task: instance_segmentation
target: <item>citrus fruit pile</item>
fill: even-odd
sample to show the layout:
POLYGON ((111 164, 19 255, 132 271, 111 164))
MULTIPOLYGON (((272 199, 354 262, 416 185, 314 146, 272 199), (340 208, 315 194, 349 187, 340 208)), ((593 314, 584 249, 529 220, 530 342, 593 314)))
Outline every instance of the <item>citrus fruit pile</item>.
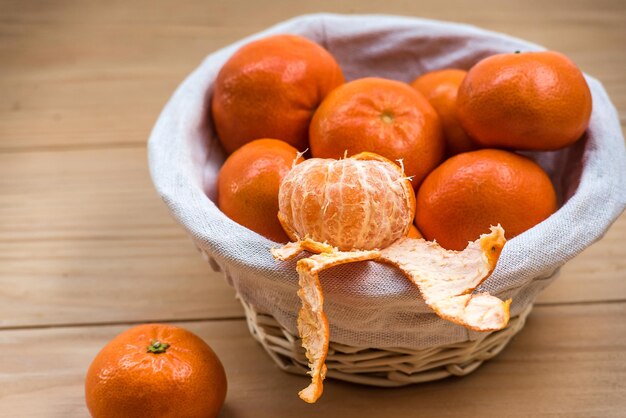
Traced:
POLYGON ((512 238, 548 218, 557 208, 557 197, 549 176, 535 161, 515 151, 548 151, 570 146, 583 136, 591 115, 591 93, 581 72, 566 56, 552 51, 504 53, 485 58, 468 70, 446 68, 424 74, 406 74, 411 83, 374 77, 345 81, 339 64, 322 46, 296 35, 276 35, 243 45, 224 65, 216 78, 211 101, 211 117, 222 146, 229 155, 218 176, 218 206, 232 220, 284 246, 271 250, 276 260, 289 260, 304 250, 315 255, 297 261, 302 308, 298 316, 298 328, 310 363, 312 382, 300 395, 306 402, 314 402, 321 396, 329 334, 318 272, 339 264, 373 259, 396 266, 418 287, 426 304, 440 317, 475 330, 490 331, 504 328, 509 320, 509 302, 484 293, 471 293, 492 272, 507 238, 512 238))

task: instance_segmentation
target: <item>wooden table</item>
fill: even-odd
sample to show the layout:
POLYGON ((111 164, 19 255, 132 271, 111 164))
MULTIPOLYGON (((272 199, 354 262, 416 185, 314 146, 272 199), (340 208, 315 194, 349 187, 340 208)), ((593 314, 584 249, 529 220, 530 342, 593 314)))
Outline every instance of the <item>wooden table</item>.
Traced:
POLYGON ((524 38, 568 54, 587 72, 602 81, 621 114, 626 116, 626 5, 623 0, 547 1, 503 2, 488 0, 465 6, 461 0, 398 1, 347 1, 341 5, 329 0, 301 4, 286 0, 273 0, 260 7, 253 1, 39 1, 1 0, 0 11, 0 417, 84 417, 83 378, 92 358, 107 341, 129 326, 147 321, 174 322, 199 334, 211 344, 226 365, 230 389, 221 417, 281 417, 304 416, 346 417, 470 417, 521 417, 540 416, 593 417, 626 416, 626 216, 622 216, 601 241, 567 264, 557 282, 542 294, 525 328, 499 356, 468 377, 392 390, 367 388, 328 380, 324 397, 315 407, 302 403, 295 394, 307 379, 282 373, 248 333, 242 311, 231 288, 203 262, 180 227, 170 217, 151 186, 146 161, 146 140, 158 113, 177 85, 208 53, 242 37, 294 15, 318 11, 401 14, 470 23, 524 38))

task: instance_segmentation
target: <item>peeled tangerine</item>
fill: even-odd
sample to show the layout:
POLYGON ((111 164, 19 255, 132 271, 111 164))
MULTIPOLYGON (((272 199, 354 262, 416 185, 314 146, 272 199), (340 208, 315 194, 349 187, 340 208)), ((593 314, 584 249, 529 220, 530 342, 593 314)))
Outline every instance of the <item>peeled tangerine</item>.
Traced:
POLYGON ((293 168, 283 180, 279 189, 279 208, 278 219, 289 237, 294 241, 306 237, 319 242, 328 242, 342 250, 384 248, 407 234, 415 214, 415 197, 411 184, 400 167, 385 158, 373 153, 361 153, 352 157, 339 160, 314 158, 307 160, 293 168))
POLYGON ((375 154, 364 153, 340 160, 313 158, 295 166, 284 179, 279 191, 279 219, 287 234, 295 241, 271 251, 277 260, 290 260, 305 250, 315 254, 298 261, 299 287, 298 294, 302 302, 297 321, 298 328, 310 367, 311 383, 298 394, 305 402, 314 403, 322 394, 329 340, 329 327, 323 308, 323 294, 319 278, 319 272, 337 265, 366 260, 375 260, 396 266, 417 286, 425 302, 440 317, 477 331, 496 331, 508 325, 510 300, 503 301, 486 293, 471 294, 493 271, 505 242, 504 230, 498 225, 460 251, 445 250, 434 242, 406 237, 414 215, 414 194, 409 180, 398 165, 375 154))

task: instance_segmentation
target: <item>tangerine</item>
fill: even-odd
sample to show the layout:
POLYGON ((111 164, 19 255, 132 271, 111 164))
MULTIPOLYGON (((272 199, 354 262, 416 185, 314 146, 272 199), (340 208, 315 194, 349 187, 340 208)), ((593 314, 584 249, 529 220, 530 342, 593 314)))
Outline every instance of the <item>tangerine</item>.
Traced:
POLYGON ((411 224, 408 232, 407 235, 408 238, 414 238, 416 239, 423 238, 422 234, 420 232, 417 227, 413 224, 411 224))
POLYGON ((500 54, 485 58, 470 69, 459 89, 457 101, 458 117, 466 132, 481 146, 525 150, 554 150, 569 146, 580 138, 588 126, 592 108, 592 96, 582 73, 570 59, 559 53, 551 51, 518 53, 500 54))
POLYGON ((293 240, 308 238, 318 242, 325 242, 344 251, 355 249, 366 250, 385 247, 407 234, 415 214, 415 200, 413 188, 400 167, 383 157, 372 153, 362 153, 342 160, 312 158, 296 166, 288 173, 280 187, 278 217, 289 237, 293 240))
POLYGON ((478 148, 464 130, 458 119, 456 107, 456 103, 458 90, 467 73, 466 71, 458 69, 446 69, 429 72, 415 79, 410 85, 423 94, 433 107, 439 116, 442 124, 445 142, 446 154, 450 156, 463 152, 474 150, 478 148))
POLYGON ((196 335, 179 327, 157 324, 145 324, 128 329, 109 342, 97 355, 88 370, 85 383, 85 392, 87 407, 94 418, 114 417, 119 418, 154 417, 175 418, 179 417, 200 418, 215 418, 224 403, 227 389, 226 375, 219 359, 210 347, 196 335))
POLYGON ((277 217, 278 209, 278 197, 279 187, 283 179, 296 163, 304 160, 295 148, 283 141, 272 139, 258 139, 244 145, 229 156, 221 168, 218 177, 218 206, 223 213, 236 222, 276 242, 287 242, 288 238, 281 226, 277 217))
POLYGON ((424 181, 417 194, 416 225, 427 240, 436 240, 442 247, 452 250, 461 250, 466 247, 469 241, 473 241, 493 225, 501 224, 509 239, 523 232, 549 217, 556 209, 556 194, 550 179, 541 167, 530 159, 508 151, 491 149, 485 149, 456 155, 447 160, 433 171, 424 181))
POLYGON ((406 175, 412 178, 413 187, 417 187, 426 175, 440 163, 443 157, 444 145, 439 118, 433 108, 422 95, 406 83, 379 78, 363 78, 345 84, 332 91, 324 100, 315 113, 310 126, 310 144, 313 157, 338 159, 346 155, 350 156, 363 152, 370 152, 378 154, 392 161, 402 160, 406 175))
POLYGON ((227 152, 231 153, 246 143, 259 138, 277 138, 285 141, 303 152, 308 146, 308 128, 312 115, 324 97, 333 89, 344 82, 343 74, 338 64, 329 52, 321 46, 303 37, 292 35, 275 35, 252 42, 240 48, 222 67, 215 81, 211 106, 212 116, 219 139, 227 152))

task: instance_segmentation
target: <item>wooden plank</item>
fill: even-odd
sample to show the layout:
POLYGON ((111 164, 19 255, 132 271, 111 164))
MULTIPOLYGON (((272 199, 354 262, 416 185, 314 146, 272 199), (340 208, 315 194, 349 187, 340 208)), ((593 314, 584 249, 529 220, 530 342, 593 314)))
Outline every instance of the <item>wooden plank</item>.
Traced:
MULTIPOLYGON (((0 89, 6 93, 0 109, 0 132, 2 136, 0 151, 38 147, 63 146, 77 147, 128 144, 143 146, 159 113, 178 84, 200 61, 206 52, 205 45, 199 52, 199 46, 183 48, 171 42, 156 43, 155 39, 168 38, 167 32, 157 28, 148 28, 145 32, 129 27, 108 27, 102 32, 96 32, 83 25, 64 26, 57 32, 53 28, 42 25, 19 27, 22 32, 5 41, 0 36, 0 43, 12 44, 15 48, 5 51, 4 55, 12 54, 4 71, 0 71, 0 89), (49 54, 55 45, 63 45, 63 50, 53 55, 49 54), (90 45, 108 45, 107 48, 90 49, 90 45), (140 42, 127 43, 129 38, 140 38, 140 42), (184 60, 176 50, 185 51, 184 60)), ((182 33, 175 38, 181 43, 193 45, 194 31, 182 33)))
POLYGON ((123 149, 109 150, 80 150, 60 152, 40 152, 0 154, 0 188, 3 202, 0 208, 0 327, 124 321, 142 321, 164 319, 214 318, 242 316, 241 307, 234 297, 234 292, 219 275, 212 272, 181 228, 174 221, 154 191, 150 182, 144 149, 123 149))
POLYGON ((158 239, 181 236, 181 230, 171 219, 165 206, 156 195, 149 176, 145 149, 131 148, 108 149, 26 152, 0 154, 0 187, 3 203, 0 207, 0 241, 10 242, 14 241, 64 239, 102 239, 123 238, 158 239))
POLYGON ((322 10, 343 13, 387 13, 465 22, 530 40, 568 54, 586 71, 604 82, 620 113, 626 114, 626 56, 622 47, 626 24, 626 13, 621 1, 584 1, 562 7, 560 2, 549 5, 539 0, 531 2, 544 11, 539 14, 528 4, 512 6, 495 0, 486 1, 483 6, 469 9, 460 0, 450 1, 445 7, 438 2, 386 2, 379 5, 355 0, 341 3, 326 0, 306 6, 296 2, 273 1, 257 13, 241 14, 247 8, 245 0, 209 5, 199 2, 163 1, 158 8, 148 1, 123 2, 65 1, 54 2, 4 1, 3 16, 0 25, 0 86, 3 96, 0 106, 0 151, 37 147, 144 143, 159 112, 177 85, 207 54, 240 38, 295 15, 322 10), (554 27, 555 12, 559 17, 558 31, 554 27))
MULTIPOLYGON (((531 315, 527 326, 500 355, 469 376, 397 389, 377 389, 328 380, 322 398, 315 406, 308 405, 297 398, 297 391, 306 384, 306 378, 286 374, 276 368, 263 350, 249 335, 244 321, 224 321, 181 324, 199 335, 211 344, 225 365, 229 381, 229 393, 221 417, 273 417, 308 416, 313 413, 329 417, 376 417, 385 416, 456 417, 460 416, 505 417, 547 416, 558 417, 623 416, 626 404, 623 388, 626 377, 626 303, 536 308, 531 315)), ((102 346, 125 327, 91 327, 0 331, 0 409, 7 416, 34 417, 64 417, 87 416, 83 398, 83 379, 88 365, 102 346)))
MULTIPOLYGON (((223 27, 206 28, 193 22, 194 13, 185 14, 178 22, 176 17, 183 8, 178 5, 160 8, 148 3, 135 3, 127 11, 125 4, 112 7, 96 2, 71 2, 65 1, 38 7, 33 3, 26 5, 20 2, 4 8, 0 29, 0 89, 4 92, 4 99, 0 104, 0 151, 57 146, 77 147, 128 144, 143 146, 159 113, 176 87, 208 53, 224 45, 223 27), (150 19, 150 15, 156 15, 157 20, 150 19), (166 24, 162 19, 172 19, 166 24), (125 20, 130 17, 132 24, 125 20)), ((241 37, 248 32, 244 28, 236 34, 241 37)), ((205 11, 211 7, 194 4, 205 11)))
POLYGON ((213 272, 196 251, 188 237, 153 239, 104 239, 33 241, 0 244, 0 328, 9 328, 42 325, 106 323, 114 322, 176 320, 243 317, 243 312, 233 290, 219 274, 213 272))

